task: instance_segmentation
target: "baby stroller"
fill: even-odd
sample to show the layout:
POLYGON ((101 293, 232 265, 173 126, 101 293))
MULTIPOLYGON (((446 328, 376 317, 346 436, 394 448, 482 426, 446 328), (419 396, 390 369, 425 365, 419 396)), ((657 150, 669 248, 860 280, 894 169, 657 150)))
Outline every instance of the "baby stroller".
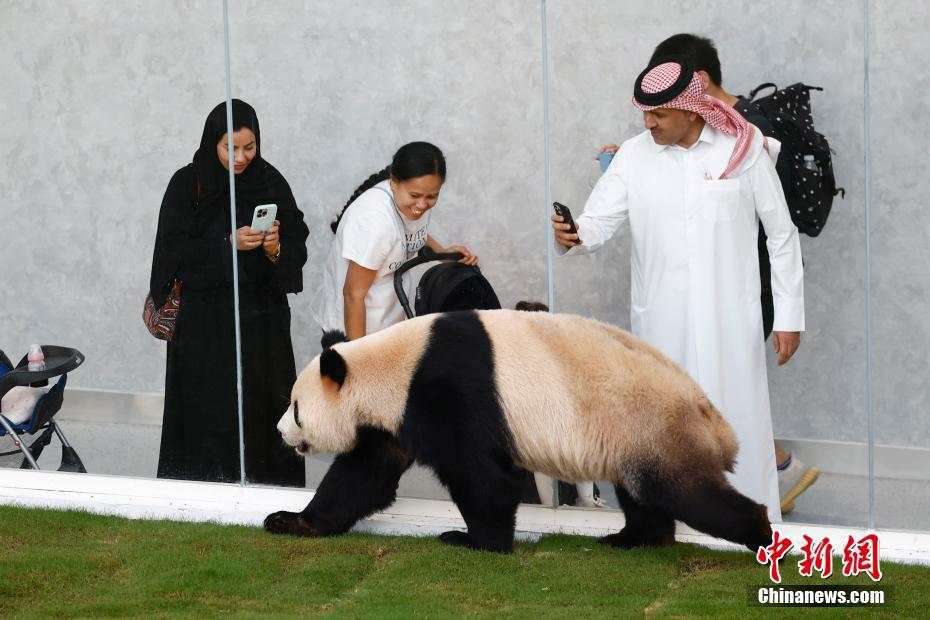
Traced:
MULTIPOLYGON (((491 285, 478 268, 458 262, 463 256, 458 253, 437 253, 426 245, 412 258, 399 267, 393 274, 395 291, 408 319, 414 317, 402 280, 403 274, 415 267, 429 262, 443 261, 429 269, 422 275, 416 289, 414 307, 416 316, 438 312, 445 312, 461 310, 483 310, 500 309, 501 305, 491 285)), ((525 472, 521 502, 538 504, 542 503, 536 480, 531 472, 525 472)), ((558 481, 559 502, 565 504, 574 505, 579 497, 578 489, 574 484, 558 481)), ((517 306, 517 310, 549 310, 545 305, 521 302, 517 306)), ((595 500, 599 499, 599 491, 595 485, 593 491, 595 500)))
POLYGON ((86 473, 86 469, 75 451, 66 439, 54 417, 62 406, 64 389, 67 381, 67 373, 79 367, 85 359, 82 353, 72 348, 42 345, 46 369, 30 372, 26 355, 15 367, 4 353, 0 350, 0 399, 16 387, 44 387, 48 385, 48 379, 61 376, 54 386, 38 398, 28 418, 12 420, 0 412, 0 439, 8 435, 16 449, 0 453, 0 466, 5 458, 18 460, 21 452, 22 459, 19 469, 39 469, 37 461, 45 446, 50 443, 52 434, 57 435, 62 444, 62 458, 59 471, 86 473), (27 443, 24 436, 32 436, 32 441, 27 443))

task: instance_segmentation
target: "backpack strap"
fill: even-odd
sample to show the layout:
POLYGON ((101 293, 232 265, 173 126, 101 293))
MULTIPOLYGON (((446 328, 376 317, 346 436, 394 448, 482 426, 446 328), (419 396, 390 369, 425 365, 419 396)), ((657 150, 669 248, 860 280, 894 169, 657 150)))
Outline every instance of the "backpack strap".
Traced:
POLYGON ((776 84, 770 82, 761 84, 755 88, 750 92, 748 97, 750 101, 753 101, 758 93, 762 90, 768 88, 772 88, 773 92, 778 90, 776 84))

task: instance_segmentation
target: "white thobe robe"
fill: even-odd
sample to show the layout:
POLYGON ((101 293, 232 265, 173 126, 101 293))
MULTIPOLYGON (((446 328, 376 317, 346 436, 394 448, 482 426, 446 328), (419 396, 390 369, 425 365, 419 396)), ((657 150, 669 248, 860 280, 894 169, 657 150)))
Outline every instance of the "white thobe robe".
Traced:
POLYGON ((778 176, 757 129, 749 156, 732 178, 717 180, 729 161, 735 139, 706 125, 698 141, 689 148, 657 145, 648 130, 624 143, 593 190, 577 223, 581 243, 564 254, 591 252, 607 241, 621 225, 629 225, 631 236, 631 331, 669 356, 694 378, 733 427, 739 443, 736 468, 730 480, 739 491, 768 507, 770 521, 781 522, 762 325, 757 237, 759 221, 764 225, 771 265, 775 331, 804 331, 803 274, 798 231, 791 221, 778 176))

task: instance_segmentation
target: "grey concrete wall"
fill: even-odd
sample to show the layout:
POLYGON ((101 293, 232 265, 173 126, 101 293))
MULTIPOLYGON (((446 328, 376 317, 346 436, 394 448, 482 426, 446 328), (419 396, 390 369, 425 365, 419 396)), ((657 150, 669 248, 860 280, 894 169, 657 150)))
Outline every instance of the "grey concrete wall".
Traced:
POLYGON ((872 351, 873 408, 877 442, 899 445, 930 446, 930 388, 927 380, 930 375, 930 324, 927 319, 930 296, 930 181, 926 161, 926 143, 930 130, 930 70, 926 62, 930 55, 930 46, 926 34, 930 20, 930 6, 917 0, 891 3, 871 0, 870 116, 872 295, 873 328, 871 333, 872 351))
POLYGON ((0 345, 16 361, 32 341, 78 347, 87 357, 86 365, 69 377, 72 385, 131 391, 161 391, 164 383, 164 343, 151 338, 141 322, 142 304, 147 293, 152 249, 159 205, 171 173, 190 159, 198 144, 206 113, 224 97, 222 6, 214 2, 137 2, 115 3, 96 2, 5 2, 0 9, 0 74, 4 84, 0 107, 4 122, 0 125, 2 220, 0 231, 0 290, 2 294, 0 345))

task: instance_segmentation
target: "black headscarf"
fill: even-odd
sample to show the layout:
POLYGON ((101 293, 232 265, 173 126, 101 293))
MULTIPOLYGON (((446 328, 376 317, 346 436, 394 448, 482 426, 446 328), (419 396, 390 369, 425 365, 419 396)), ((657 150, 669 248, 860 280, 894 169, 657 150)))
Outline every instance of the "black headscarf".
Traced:
MULTIPOLYGON (((175 278, 181 280, 184 288, 215 288, 231 283, 229 200, 228 171, 219 160, 216 146, 227 132, 226 105, 224 101, 216 106, 207 117, 198 150, 194 154, 192 163, 177 171, 170 182, 161 206, 150 280, 150 293, 157 306, 163 304, 175 278)), ((277 218, 280 222, 281 259, 274 265, 264 257, 261 249, 239 253, 240 280, 244 282, 269 283, 280 293, 299 292, 302 288, 302 267, 306 259, 306 241, 308 230, 287 182, 275 168, 261 157, 261 137, 257 115, 250 105, 238 99, 232 99, 232 111, 234 132, 247 127, 255 135, 256 154, 246 169, 235 176, 236 200, 236 228, 250 224, 254 207, 260 204, 274 203, 278 205, 277 218)))
MULTIPOLYGON (((200 206, 209 207, 222 202, 228 209, 229 186, 228 171, 219 160, 217 149, 219 142, 227 132, 226 105, 224 101, 216 106, 210 113, 206 119, 199 147, 193 157, 193 163, 197 178, 200 183, 200 206)), ((241 173, 235 176, 235 180, 238 208, 240 193, 243 200, 256 195, 265 195, 269 193, 269 187, 274 180, 270 165, 261 158, 261 136, 258 120, 254 109, 248 104, 238 99, 232 99, 232 125, 235 132, 247 127, 254 134, 256 143, 256 154, 247 168, 241 173)))

